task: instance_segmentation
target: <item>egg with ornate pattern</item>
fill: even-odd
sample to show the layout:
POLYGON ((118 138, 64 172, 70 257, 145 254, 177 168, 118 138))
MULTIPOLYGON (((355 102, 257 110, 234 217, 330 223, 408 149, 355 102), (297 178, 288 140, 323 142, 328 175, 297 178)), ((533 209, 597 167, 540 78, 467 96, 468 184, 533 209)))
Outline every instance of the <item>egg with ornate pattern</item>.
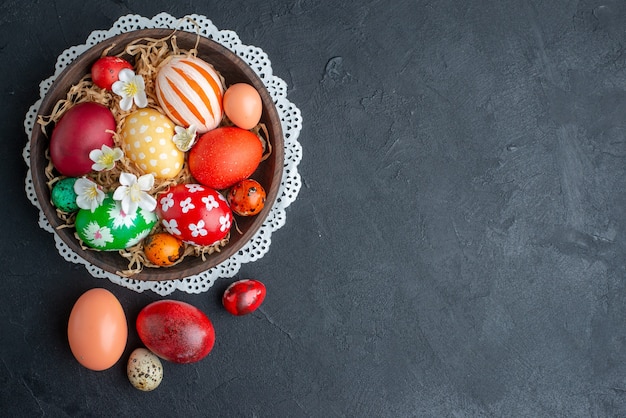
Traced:
POLYGON ((164 179, 174 178, 182 170, 184 161, 184 153, 178 149, 173 141, 175 129, 175 124, 166 116, 154 109, 146 108, 135 111, 125 118, 120 134, 125 155, 145 174, 153 174, 155 178, 164 179))
POLYGON ((156 213, 166 231, 170 234, 190 244, 201 246, 215 245, 228 236, 233 220, 232 213, 225 198, 215 190, 199 184, 179 184, 162 193, 157 196, 157 202, 156 213))
POLYGON ((222 102, 224 90, 220 76, 210 64, 199 58, 191 56, 179 56, 173 58, 160 68, 155 79, 155 90, 159 104, 170 118, 180 126, 188 127, 194 125, 200 134, 204 133, 217 127, 221 122, 223 115, 223 107, 222 102))
POLYGON ((88 209, 80 209, 76 216, 75 225, 77 234, 84 244, 92 248, 105 251, 121 250, 134 246, 147 237, 158 220, 155 213, 139 208, 133 215, 123 213, 120 202, 113 199, 111 194, 108 194, 103 201, 93 212, 88 209))

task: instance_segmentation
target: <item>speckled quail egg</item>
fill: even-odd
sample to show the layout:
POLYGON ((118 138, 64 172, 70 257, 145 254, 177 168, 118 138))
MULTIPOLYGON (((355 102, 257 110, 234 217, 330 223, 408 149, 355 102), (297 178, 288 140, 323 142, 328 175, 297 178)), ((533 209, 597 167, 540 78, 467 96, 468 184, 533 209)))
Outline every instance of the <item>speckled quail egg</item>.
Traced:
POLYGON ((143 348, 137 348, 130 355, 127 366, 127 373, 130 383, 136 388, 143 391, 151 391, 157 388, 163 379, 163 368, 160 360, 157 356, 147 349, 143 348))

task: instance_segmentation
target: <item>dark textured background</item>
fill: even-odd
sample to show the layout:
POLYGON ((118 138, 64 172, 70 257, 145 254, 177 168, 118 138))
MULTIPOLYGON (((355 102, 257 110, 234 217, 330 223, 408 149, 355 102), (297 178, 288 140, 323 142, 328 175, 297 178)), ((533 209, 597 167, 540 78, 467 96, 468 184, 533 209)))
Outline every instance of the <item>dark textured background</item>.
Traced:
POLYGON ((85 416, 406 417, 589 417, 626 416, 626 54, 626 5, 623 0, 375 1, 240 0, 230 1, 37 1, 5 0, 0 3, 0 170, 2 202, 0 257, 0 407, 6 416, 85 416), (299 138, 305 154, 299 169, 304 184, 296 202, 288 209, 286 226, 273 235, 270 251, 262 260, 243 266, 237 278, 254 277, 265 282, 269 292, 261 311, 239 319, 223 311, 218 300, 230 280, 222 280, 201 296, 177 292, 170 297, 192 303, 207 312, 216 327, 217 343, 209 357, 194 365, 165 364, 165 380, 154 393, 141 393, 130 386, 125 375, 125 359, 140 342, 132 327, 124 359, 108 371, 97 373, 81 368, 69 352, 65 330, 71 306, 81 293, 98 285, 112 290, 121 301, 132 324, 141 307, 160 297, 150 292, 138 294, 89 275, 83 268, 63 261, 54 248, 52 236, 37 227, 37 213, 22 191, 26 167, 21 158, 24 114, 38 97, 38 83, 52 74, 56 58, 66 47, 83 43, 92 30, 109 28, 118 17, 132 12, 150 17, 163 10, 180 17, 191 12, 208 16, 218 28, 236 30, 244 44, 258 45, 270 56, 274 72, 289 84, 288 98, 300 108, 305 122, 299 138))

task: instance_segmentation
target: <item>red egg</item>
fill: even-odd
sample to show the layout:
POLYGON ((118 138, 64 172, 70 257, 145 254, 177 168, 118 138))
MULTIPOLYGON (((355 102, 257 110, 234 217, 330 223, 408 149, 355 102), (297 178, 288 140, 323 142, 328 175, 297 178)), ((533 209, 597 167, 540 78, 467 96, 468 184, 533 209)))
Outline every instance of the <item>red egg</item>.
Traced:
POLYGON ((223 305, 227 311, 234 315, 239 316, 249 314, 258 308, 264 300, 266 295, 266 289, 263 283, 256 280, 246 279, 232 283, 226 290, 223 296, 222 301, 223 305))
POLYGON ((200 360, 207 356, 214 346, 215 338, 214 328, 208 317, 199 309, 194 306, 184 302, 172 300, 161 300, 149 304, 140 311, 136 321, 136 326, 139 337, 148 349, 163 359, 177 363, 192 363, 200 360))
POLYGON ((53 164, 60 174, 70 177, 79 177, 90 172, 94 163, 89 157, 89 153, 95 149, 101 149, 103 144, 114 148, 113 133, 116 128, 116 122, 114 116, 108 108, 100 104, 92 102, 84 102, 75 105, 66 112, 55 126, 50 141, 50 156, 53 164))
POLYGON ((210 131, 201 136, 198 141, 190 151, 188 157, 189 168, 193 176, 198 182, 218 190, 225 189, 250 176, 257 169, 263 154, 263 146, 260 139, 252 132, 236 127, 222 127, 210 131))
POLYGON ((104 56, 95 61, 91 68, 91 73, 92 81, 99 87, 110 91, 114 83, 119 80, 119 74, 121 70, 126 69, 134 70, 133 69, 132 65, 127 61, 122 58, 114 56, 104 56))
POLYGON ((181 184, 170 188, 157 196, 157 202, 156 213, 167 232, 187 243, 202 246, 212 245, 217 243, 228 235, 232 224, 232 213, 225 198, 217 191, 208 187, 197 184, 181 184))

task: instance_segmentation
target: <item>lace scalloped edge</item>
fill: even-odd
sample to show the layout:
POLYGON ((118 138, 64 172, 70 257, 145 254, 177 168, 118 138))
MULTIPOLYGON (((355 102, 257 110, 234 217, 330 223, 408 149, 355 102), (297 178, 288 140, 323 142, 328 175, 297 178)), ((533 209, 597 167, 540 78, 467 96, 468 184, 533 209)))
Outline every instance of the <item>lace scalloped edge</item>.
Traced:
POLYGON ((180 18, 176 18, 164 12, 150 19, 137 15, 131 14, 120 17, 109 30, 95 30, 88 36, 86 43, 68 48, 57 58, 54 75, 42 81, 39 86, 40 98, 29 108, 24 121, 24 127, 28 140, 22 154, 24 160, 29 167, 25 180, 25 191, 28 198, 39 211, 38 225, 54 236, 56 249, 65 260, 77 264, 82 264, 93 277, 107 279, 116 284, 137 292, 150 290, 162 296, 170 294, 177 290, 188 293, 196 294, 208 291, 218 278, 232 278, 237 274, 242 264, 255 261, 261 258, 269 251, 272 233, 284 226, 286 219, 286 209, 296 198, 301 187, 301 179, 297 169, 302 157, 302 148, 298 138, 302 125, 302 117, 299 109, 287 99, 287 83, 272 74, 271 62, 263 50, 255 46, 244 45, 235 32, 228 30, 218 30, 206 16, 194 14, 180 18), (277 198, 267 218, 255 236, 238 252, 222 263, 197 275, 174 280, 158 282, 136 280, 115 275, 89 263, 69 248, 53 230, 43 212, 35 194, 30 167, 30 138, 35 125, 37 114, 42 101, 55 79, 70 63, 89 48, 118 34, 146 28, 164 28, 177 29, 200 34, 221 44, 235 53, 250 65, 264 83, 275 104, 281 120, 285 146, 285 157, 283 175, 277 198))

